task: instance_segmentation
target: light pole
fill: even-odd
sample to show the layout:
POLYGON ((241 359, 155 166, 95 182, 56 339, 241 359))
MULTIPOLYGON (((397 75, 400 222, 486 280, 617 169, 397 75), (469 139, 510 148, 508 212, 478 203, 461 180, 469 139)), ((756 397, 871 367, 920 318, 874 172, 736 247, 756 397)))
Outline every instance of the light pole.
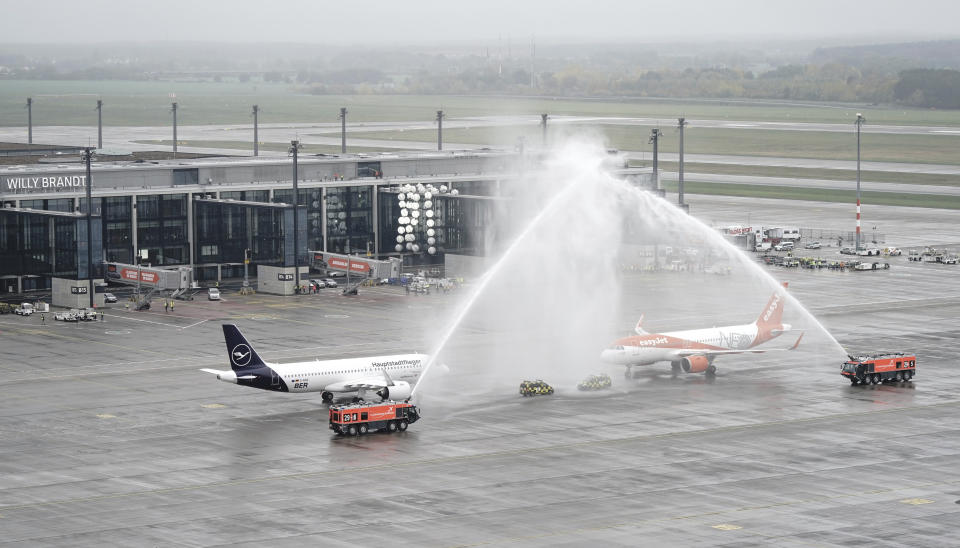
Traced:
POLYGON ((175 158, 177 151, 177 112, 178 106, 177 102, 173 102, 171 110, 173 118, 173 154, 175 158))
POLYGON ((651 135, 649 142, 653 144, 653 177, 654 187, 657 191, 660 189, 658 168, 658 143, 659 139, 662 134, 661 130, 658 128, 651 129, 651 135))
POLYGON ((861 160, 860 156, 861 142, 860 136, 861 132, 861 128, 865 120, 861 113, 857 113, 855 122, 857 137, 857 170, 856 181, 857 185, 856 190, 856 235, 855 248, 858 252, 861 248, 861 160))
POLYGON ((678 118, 679 140, 679 147, 678 192, 678 202, 682 207, 684 203, 684 128, 687 124, 687 123, 684 117, 678 118))
POLYGON ((442 151, 442 121, 444 117, 444 113, 442 109, 437 111, 436 119, 438 126, 438 151, 442 151))
POLYGON ((103 104, 102 100, 98 99, 96 109, 98 112, 98 149, 102 149, 102 108, 103 104))
POLYGON ((27 103, 26 107, 28 111, 28 144, 32 144, 32 101, 33 103, 32 97, 27 97, 27 103))
POLYGON ((86 203, 87 209, 86 214, 87 236, 87 272, 89 301, 90 309, 94 307, 93 267, 92 260, 92 192, 91 169, 91 161, 92 151, 90 147, 84 149, 83 156, 86 172, 86 203))
POLYGON ((341 107, 340 110, 339 118, 341 121, 341 153, 345 155, 347 151, 346 144, 346 116, 348 111, 345 107, 341 107))
POLYGON ((292 140, 290 150, 293 160, 293 190, 294 212, 293 216, 294 226, 294 251, 295 287, 300 288, 299 261, 299 248, 298 213, 299 202, 298 181, 298 152, 300 148, 300 142, 297 140, 292 140))
POLYGON ((545 148, 547 144, 547 128, 548 114, 544 112, 541 116, 542 138, 542 143, 545 148))
POLYGON ((255 157, 258 156, 259 147, 258 134, 258 115, 260 110, 258 105, 254 104, 252 108, 253 108, 252 113, 254 120, 254 145, 253 154, 255 157))

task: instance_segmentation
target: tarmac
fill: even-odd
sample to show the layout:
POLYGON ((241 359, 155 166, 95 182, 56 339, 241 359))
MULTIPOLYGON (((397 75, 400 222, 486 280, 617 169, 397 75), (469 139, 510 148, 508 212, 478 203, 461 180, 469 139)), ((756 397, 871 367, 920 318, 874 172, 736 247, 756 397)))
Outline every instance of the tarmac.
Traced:
MULTIPOLYGON (((668 365, 645 368, 639 378, 629 380, 612 368, 613 390, 582 395, 565 385, 550 397, 520 398, 514 379, 504 391, 424 398, 422 419, 404 433, 346 438, 331 434, 319 395, 270 393, 219 382, 199 367, 228 368, 220 323, 235 322, 267 360, 326 358, 424 350, 421 335, 456 304, 457 294, 407 295, 397 286, 362 288, 358 297, 343 297, 337 289, 295 298, 225 292, 222 301, 177 302, 174 313, 125 311, 122 302, 107 309, 104 322, 73 324, 3 315, 0 321, 0 546, 304 546, 478 546, 947 546, 960 544, 960 381, 956 353, 960 324, 960 266, 915 263, 891 256, 891 270, 861 273, 771 268, 776 278, 789 277, 791 291, 847 349, 916 351, 919 368, 914 382, 854 387, 839 375, 841 358, 787 368, 764 356, 725 361, 713 383, 698 374, 671 378, 668 365)), ((693 214, 708 222, 741 223, 749 210, 753 224, 840 227, 854 224, 851 205, 688 196, 693 214)), ((865 219, 880 219, 889 245, 960 245, 960 211, 864 206, 865 219)), ((482 329, 464 333, 463 346, 490 344, 482 329)), ((614 321, 630 327, 637 319, 625 316, 614 321)))

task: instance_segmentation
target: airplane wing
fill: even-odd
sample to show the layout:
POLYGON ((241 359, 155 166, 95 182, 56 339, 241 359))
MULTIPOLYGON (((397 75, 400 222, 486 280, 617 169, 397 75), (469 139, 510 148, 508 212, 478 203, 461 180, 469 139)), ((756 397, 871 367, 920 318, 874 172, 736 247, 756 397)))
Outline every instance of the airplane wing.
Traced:
POLYGON ((761 353, 783 351, 791 351, 796 349, 799 345, 804 335, 802 331, 800 335, 793 345, 787 348, 746 349, 740 350, 723 350, 701 351, 694 350, 684 351, 680 351, 676 353, 676 357, 680 358, 699 355, 711 357, 730 354, 753 353, 761 353))

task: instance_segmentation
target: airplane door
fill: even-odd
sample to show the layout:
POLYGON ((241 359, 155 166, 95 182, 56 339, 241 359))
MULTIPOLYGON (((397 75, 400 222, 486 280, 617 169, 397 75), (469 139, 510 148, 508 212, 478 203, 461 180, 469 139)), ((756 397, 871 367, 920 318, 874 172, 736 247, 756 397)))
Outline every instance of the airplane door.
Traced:
POLYGON ((275 386, 273 387, 279 386, 279 377, 278 375, 275 371, 271 369, 271 386, 275 386))

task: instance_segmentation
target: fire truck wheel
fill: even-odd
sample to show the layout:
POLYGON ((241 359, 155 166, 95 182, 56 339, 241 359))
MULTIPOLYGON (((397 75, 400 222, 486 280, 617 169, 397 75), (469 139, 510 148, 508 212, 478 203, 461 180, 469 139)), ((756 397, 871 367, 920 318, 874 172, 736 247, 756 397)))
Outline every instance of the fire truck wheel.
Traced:
POLYGON ((358 429, 360 435, 364 435, 367 434, 368 430, 368 425, 366 424, 361 424, 358 429))
POLYGON ((901 371, 896 373, 895 380, 898 382, 903 382, 905 379, 905 373, 901 371))
POLYGON ((356 426, 352 425, 350 426, 349 426, 347 430, 347 434, 351 436, 355 436, 357 434, 357 430, 356 426))
POLYGON ((857 378, 853 377, 854 378, 850 378, 851 385, 855 386, 859 384, 859 382, 857 378))
POLYGON ((396 423, 391 421, 387 423, 387 428, 388 432, 393 432, 397 430, 397 426, 396 423))
POLYGON ((914 371, 910 370, 912 371, 905 372, 907 373, 907 379, 905 380, 911 381, 914 376, 914 371))
POLYGON ((881 382, 881 378, 879 374, 876 373, 872 375, 872 379, 871 380, 872 384, 878 384, 881 382))
POLYGON ((399 431, 404 431, 406 430, 408 426, 408 422, 406 420, 402 420, 398 422, 397 427, 399 431))

